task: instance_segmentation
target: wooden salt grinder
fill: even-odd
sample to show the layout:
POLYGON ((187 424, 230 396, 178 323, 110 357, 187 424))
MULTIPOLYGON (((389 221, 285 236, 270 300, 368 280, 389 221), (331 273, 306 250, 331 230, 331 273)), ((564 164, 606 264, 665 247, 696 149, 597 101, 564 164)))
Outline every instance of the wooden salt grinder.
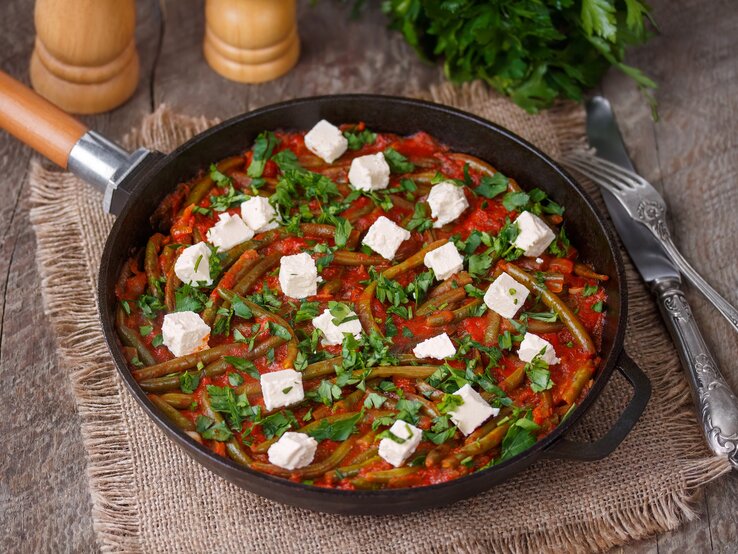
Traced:
POLYGON ((67 112, 82 114, 98 113, 110 110, 124 103, 135 91, 139 77, 139 60, 135 43, 135 0, 37 0, 35 10, 36 39, 30 67, 31 84, 37 92, 67 112))
POLYGON ((297 62, 300 47, 296 21, 296 0, 207 0, 205 9, 206 25, 204 41, 204 55, 210 66, 218 73, 231 80, 247 83, 259 83, 277 78, 288 72, 297 62))

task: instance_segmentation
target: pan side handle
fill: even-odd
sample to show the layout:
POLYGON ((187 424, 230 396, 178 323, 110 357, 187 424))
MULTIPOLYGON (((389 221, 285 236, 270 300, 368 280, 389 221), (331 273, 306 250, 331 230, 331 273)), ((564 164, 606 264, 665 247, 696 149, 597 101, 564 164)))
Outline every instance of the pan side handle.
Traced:
POLYGON ((548 457, 583 460, 588 461, 598 460, 606 457, 616 449, 633 427, 644 412, 652 391, 649 379, 623 350, 615 368, 626 378, 633 389, 633 395, 615 423, 604 436, 593 442, 576 442, 563 437, 551 445, 544 453, 548 457))

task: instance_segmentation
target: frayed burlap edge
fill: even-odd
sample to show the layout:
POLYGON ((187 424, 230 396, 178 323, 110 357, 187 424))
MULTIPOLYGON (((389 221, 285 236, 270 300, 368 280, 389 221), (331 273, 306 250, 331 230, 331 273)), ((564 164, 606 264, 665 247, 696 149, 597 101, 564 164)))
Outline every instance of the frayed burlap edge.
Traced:
MULTIPOLYGON (((107 551, 140 551, 140 523, 133 479, 134 467, 124 430, 126 417, 121 408, 122 385, 116 373, 105 368, 111 364, 98 319, 97 306, 79 285, 81 280, 89 280, 87 290, 95 290, 95 275, 89 275, 84 248, 86 239, 76 221, 78 215, 73 204, 61 204, 58 200, 60 185, 73 177, 68 174, 44 168, 37 160, 30 167, 32 198, 31 219, 38 242, 38 263, 46 312, 51 320, 58 342, 62 362, 72 370, 70 376, 82 423, 82 436, 88 456, 88 472, 93 522, 100 546, 107 551)), ((496 536, 494 541, 474 541, 456 545, 459 551, 567 551, 600 550, 671 529, 696 516, 694 505, 700 486, 731 470, 725 458, 706 457, 704 447, 686 441, 680 446, 686 457, 681 461, 686 489, 645 501, 640 508, 600 514, 596 521, 530 530, 525 533, 496 536)), ((690 436, 696 426, 689 398, 689 389, 677 364, 653 365, 650 375, 654 388, 653 407, 670 414, 666 423, 675 434, 690 436)), ((204 119, 177 116, 162 106, 129 135, 125 141, 129 146, 166 144, 173 136, 179 144, 212 124, 204 119)), ((582 145, 583 112, 578 105, 562 104, 540 117, 549 117, 560 144, 582 145)), ((462 108, 487 99, 490 94, 480 84, 457 88, 443 86, 431 89, 430 98, 462 108)), ((631 313, 653 312, 655 308, 639 279, 629 267, 629 284, 634 291, 631 297, 631 313)), ((644 336, 655 332, 651 327, 637 328, 644 336)), ((437 547, 430 551, 441 552, 445 548, 437 547)))

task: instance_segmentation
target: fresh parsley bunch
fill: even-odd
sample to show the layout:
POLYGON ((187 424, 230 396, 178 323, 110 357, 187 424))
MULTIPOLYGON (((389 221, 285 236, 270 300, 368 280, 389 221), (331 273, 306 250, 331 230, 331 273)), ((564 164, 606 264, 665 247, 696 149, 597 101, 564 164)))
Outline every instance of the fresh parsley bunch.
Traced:
POLYGON ((614 66, 633 78, 644 91, 657 87, 654 82, 638 69, 623 63, 627 47, 645 42, 650 36, 644 21, 650 18, 648 4, 640 0, 383 0, 382 9, 389 16, 391 23, 422 56, 431 60, 442 59, 446 76, 456 82, 482 79, 531 113, 551 105, 558 96, 580 101, 583 92, 597 84, 609 66, 614 66))

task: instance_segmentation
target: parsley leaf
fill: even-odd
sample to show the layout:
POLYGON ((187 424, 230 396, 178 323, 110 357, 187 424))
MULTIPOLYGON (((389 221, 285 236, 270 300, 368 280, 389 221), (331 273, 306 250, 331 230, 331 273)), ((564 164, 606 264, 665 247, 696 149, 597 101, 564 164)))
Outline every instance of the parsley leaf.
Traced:
POLYGON ((415 170, 415 165, 409 161, 406 157, 401 154, 391 147, 384 150, 383 154, 390 168, 391 172, 396 173, 409 173, 415 170))
POLYGON ((352 416, 345 419, 341 419, 337 421, 329 422, 325 419, 321 421, 320 425, 316 428, 307 433, 318 441, 326 440, 339 441, 346 441, 355 430, 357 422, 365 415, 362 411, 352 416))
POLYGON ((252 150, 253 154, 251 162, 247 170, 247 176, 254 178, 258 178, 262 176, 266 163, 271 156, 272 152, 278 141, 274 134, 268 130, 259 134, 256 139, 252 150))
POLYGON ((348 148, 352 150, 358 150, 365 145, 372 144, 376 141, 376 134, 366 129, 359 131, 344 131, 343 136, 348 140, 348 148))
POLYGON ((433 224, 433 220, 428 216, 427 203, 419 202, 415 204, 413 215, 407 224, 407 229, 411 231, 415 230, 420 233, 424 232, 432 228, 433 224))
POLYGON ((299 163, 296 155, 291 149, 286 149, 279 152, 272 157, 272 161, 274 161, 282 172, 290 170, 299 170, 303 168, 299 163))
POLYGON ((289 410, 281 410, 270 415, 264 418, 259 422, 262 426, 263 434, 269 439, 276 437, 279 437, 292 427, 297 427, 298 425, 297 421, 293 413, 289 410))
POLYGON ((260 379, 260 375, 258 370, 253 362, 244 358, 232 356, 225 356, 223 360, 231 365, 236 369, 247 374, 255 379, 260 379))
POLYGON ((204 310, 209 300, 206 294, 200 291, 196 288, 190 285, 185 283, 178 288, 175 292, 175 312, 189 311, 198 312, 204 310))
POLYGON ((473 189, 476 194, 491 199, 506 191, 508 187, 509 179, 499 171, 490 177, 486 175, 481 178, 479 186, 473 189))
POLYGON ((528 194, 522 191, 509 191, 503 198, 502 202, 504 207, 509 211, 519 210, 527 205, 529 198, 528 194))
POLYGON ((525 372, 530 382, 531 390, 536 393, 551 389, 554 384, 550 376, 548 365, 541 357, 545 351, 545 346, 532 360, 525 365, 525 372))
POLYGON ((196 421, 196 430, 204 439, 222 442, 230 440, 233 435, 226 425, 225 421, 216 424, 211 418, 205 416, 199 415, 196 421))
POLYGON ((199 385, 200 380, 200 376, 199 372, 195 372, 191 373, 189 371, 185 371, 179 378, 180 386, 180 390, 184 393, 188 394, 192 394, 196 390, 199 385))

